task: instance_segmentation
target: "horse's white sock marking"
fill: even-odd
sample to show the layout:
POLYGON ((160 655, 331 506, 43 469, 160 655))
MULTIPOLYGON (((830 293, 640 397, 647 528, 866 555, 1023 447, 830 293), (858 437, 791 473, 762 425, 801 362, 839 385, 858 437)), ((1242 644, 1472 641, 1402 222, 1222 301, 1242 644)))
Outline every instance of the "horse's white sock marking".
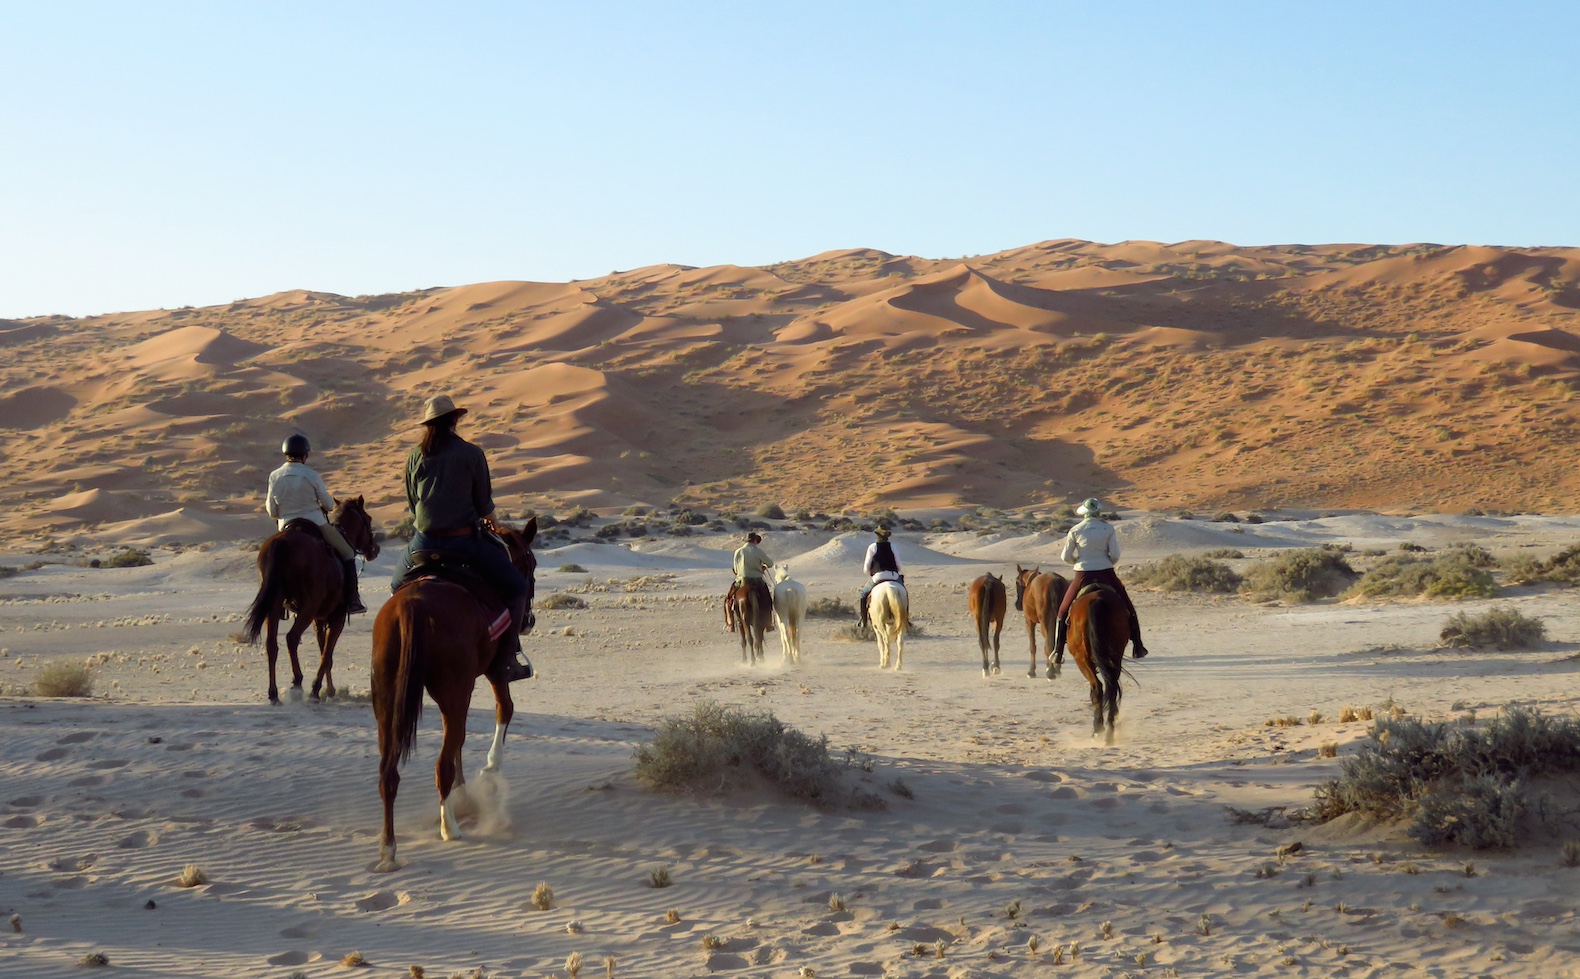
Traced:
POLYGON ((441 801, 440 808, 441 838, 446 841, 450 841, 463 839, 463 835, 446 801, 441 801))
POLYGON ((483 771, 492 772, 498 772, 502 758, 503 743, 505 735, 505 726, 496 722, 496 726, 492 743, 487 755, 487 762, 483 771))

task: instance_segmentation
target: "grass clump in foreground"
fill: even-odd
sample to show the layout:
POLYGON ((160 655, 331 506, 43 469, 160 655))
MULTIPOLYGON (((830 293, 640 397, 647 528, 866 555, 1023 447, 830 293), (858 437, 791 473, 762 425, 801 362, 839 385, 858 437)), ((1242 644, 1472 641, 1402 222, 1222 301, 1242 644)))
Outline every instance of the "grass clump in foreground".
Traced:
POLYGON ((822 807, 884 808, 884 802, 874 794, 846 781, 849 765, 830 754, 827 737, 812 738, 778 720, 767 710, 748 710, 705 701, 696 705, 689 714, 662 718, 652 742, 637 747, 635 775, 653 788, 669 791, 704 789, 725 793, 759 776, 791 797, 822 807))
POLYGON ((36 695, 46 697, 88 697, 92 695, 94 675, 86 663, 69 663, 55 662, 41 669, 34 679, 33 690, 36 695))
POLYGON ((1207 557, 1172 554, 1160 560, 1131 571, 1131 577, 1135 584, 1158 588, 1167 592, 1209 592, 1230 593, 1238 591, 1243 579, 1227 565, 1207 557))
POLYGON ((1502 650, 1533 648, 1546 639, 1545 624, 1538 619, 1526 616, 1510 606, 1498 606, 1476 615, 1460 612, 1449 618, 1440 634, 1440 640, 1444 646, 1461 647, 1492 647, 1502 650))
POLYGON ((1496 596, 1498 587, 1491 573, 1477 563, 1477 556, 1467 549, 1456 548, 1427 558, 1420 558, 1405 554, 1389 555, 1369 570, 1346 593, 1346 597, 1375 598, 1392 597, 1471 598, 1496 596))
POLYGON ((854 606, 837 596, 823 596, 812 601, 807 605, 806 616, 816 618, 851 618, 856 616, 856 610, 854 606))
POLYGON ((1529 784, 1534 779, 1563 776, 1580 771, 1580 718, 1553 719, 1534 709, 1509 706, 1483 729, 1455 723, 1425 723, 1413 718, 1379 719, 1370 732, 1371 742, 1342 763, 1342 775, 1317 788, 1313 815, 1323 821, 1355 811, 1377 819, 1409 819, 1408 835, 1427 846, 1458 842, 1476 848, 1508 847, 1520 841, 1526 816, 1533 808, 1529 784))
POLYGON ((136 548, 128 548, 103 561, 102 566, 106 568, 123 568, 149 566, 154 563, 147 551, 136 548))
POLYGON ((1324 547, 1293 550, 1256 565, 1250 571, 1241 587, 1241 592, 1253 598, 1268 600, 1307 602, 1338 595, 1350 586, 1358 576, 1339 550, 1324 547))

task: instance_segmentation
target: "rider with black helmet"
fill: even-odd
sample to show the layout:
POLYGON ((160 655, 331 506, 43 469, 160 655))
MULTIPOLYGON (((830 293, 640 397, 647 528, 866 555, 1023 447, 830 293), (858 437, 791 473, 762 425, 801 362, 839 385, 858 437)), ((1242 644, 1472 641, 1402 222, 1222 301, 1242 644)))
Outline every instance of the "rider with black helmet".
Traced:
POLYGON ((283 442, 282 449, 288 461, 269 475, 265 509, 282 530, 291 519, 305 519, 315 524, 342 564, 348 613, 362 613, 368 611, 359 598, 355 552, 336 527, 328 521, 326 514, 336 505, 318 473, 305 464, 311 450, 309 440, 301 434, 292 434, 283 442))

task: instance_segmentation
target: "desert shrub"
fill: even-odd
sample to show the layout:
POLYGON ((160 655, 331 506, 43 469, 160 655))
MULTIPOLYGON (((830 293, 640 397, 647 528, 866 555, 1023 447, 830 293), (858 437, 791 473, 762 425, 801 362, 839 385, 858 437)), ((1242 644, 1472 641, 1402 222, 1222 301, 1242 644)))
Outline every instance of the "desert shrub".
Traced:
POLYGON ((934 518, 928 525, 928 530, 936 532, 946 532, 951 531, 952 527, 948 520, 940 518, 934 518))
POLYGON ((135 548, 127 548, 103 561, 103 567, 112 568, 123 568, 149 566, 154 563, 146 550, 135 548))
POLYGON ((1242 583, 1242 578, 1225 564, 1208 558, 1174 554, 1152 563, 1131 570, 1130 577, 1134 583, 1172 592, 1219 592, 1230 593, 1236 591, 1242 583))
POLYGON ((0 579, 6 579, 17 575, 21 573, 21 569, 14 566, 4 565, 0 565, 0 579))
POLYGON ((91 697, 93 685, 93 674, 91 668, 85 663, 52 662, 34 676, 33 689, 37 695, 47 697, 91 697))
POLYGON ((530 519, 535 516, 538 521, 538 526, 540 531, 544 531, 558 526, 560 522, 556 516, 550 513, 537 514, 533 511, 528 510, 524 515, 524 519, 530 519))
POLYGON ((1479 614, 1456 613, 1447 620, 1440 634, 1440 640, 1444 645, 1459 647, 1477 647, 1488 646, 1500 649, 1529 649, 1546 640, 1545 624, 1538 619, 1526 616, 1511 606, 1497 606, 1479 614))
POLYGON ((694 534, 693 528, 690 524, 677 520, 672 522, 665 528, 671 536, 682 537, 688 537, 694 534))
POLYGON ((558 571, 568 573, 588 573, 586 568, 577 563, 569 563, 559 566, 558 571))
POLYGON ((535 602, 538 608, 547 610, 584 609, 588 608, 588 603, 583 599, 577 596, 561 592, 551 594, 535 602))
POLYGON ((1255 513, 1251 513, 1246 516, 1245 521, 1246 523, 1255 524, 1259 524, 1263 523, 1265 518, 1259 514, 1255 513))
POLYGON ((1483 546, 1467 542, 1453 544, 1446 553, 1461 557, 1473 566, 1479 568, 1491 568, 1497 566, 1497 561, 1491 552, 1483 546))
POLYGON ((1212 518, 1214 522, 1240 523, 1240 518, 1232 512, 1225 511, 1217 514, 1212 518))
POLYGON ((1244 552, 1235 548, 1217 548, 1205 552, 1202 556, 1209 559, 1222 560, 1243 559, 1245 556, 1244 552))
POLYGON ((755 516, 765 519, 780 520, 786 519, 785 512, 779 504, 775 503, 768 503, 760 506, 754 511, 755 516))
POLYGON ((598 539, 607 540, 613 539, 619 537, 622 533, 624 529, 623 525, 619 523, 610 523, 598 528, 594 533, 594 537, 598 539))
POLYGON ((648 515, 649 511, 647 507, 637 504, 632 504, 622 511, 622 516, 631 517, 640 517, 648 515))
POLYGON ((859 528, 857 524, 853 519, 843 516, 827 519, 822 526, 822 530, 833 532, 849 532, 854 531, 859 528))
POLYGON ((646 524, 638 521, 627 522, 624 528, 626 532, 633 537, 644 537, 648 535, 648 528, 646 524))
POLYGON ((1241 586, 1241 591, 1255 598, 1307 602, 1339 594, 1358 577, 1339 550, 1323 547, 1287 551, 1252 568, 1241 586))
POLYGON ((1384 597, 1411 597, 1456 598, 1493 597, 1499 589, 1490 572, 1473 564, 1471 556, 1462 551, 1447 551, 1425 559, 1403 554, 1389 555, 1369 570, 1347 591, 1347 597, 1379 598, 1384 597))
POLYGON ((1527 555, 1518 555, 1501 563, 1500 568, 1507 583, 1518 585, 1537 583, 1544 580, 1545 563, 1527 555))
POLYGON ((805 614, 809 617, 824 618, 850 618, 857 614, 855 607, 838 596, 823 596, 808 603, 805 614))
POLYGON ((1541 561, 1525 556, 1519 556, 1501 564, 1506 577, 1512 584, 1531 584, 1543 582, 1552 582, 1569 585, 1580 583, 1580 544, 1563 550, 1546 561, 1541 561))
POLYGON ((1529 780, 1580 772, 1580 718, 1555 719, 1529 708, 1507 707, 1483 729, 1452 723, 1425 723, 1412 718, 1377 720, 1370 732, 1370 742, 1342 763, 1340 776, 1317 787, 1313 814, 1324 821, 1351 811, 1381 819, 1410 818, 1409 835, 1428 846, 1456 842, 1477 847, 1509 846, 1517 841, 1520 819, 1530 808, 1525 787, 1529 780))
POLYGON ((575 527, 586 527, 595 516, 586 506, 576 506, 559 522, 575 527))
POLYGON ((1399 543, 1398 550, 1402 552, 1415 553, 1427 552, 1428 548, 1415 542, 1407 541, 1399 543))
POLYGON ((689 714, 662 718, 652 741, 636 748, 635 775, 657 790, 680 791, 703 788, 724 792, 742 785, 750 773, 757 773, 791 797, 823 807, 854 805, 877 807, 883 804, 874 796, 847 784, 845 777, 848 766, 829 753, 827 736, 812 738, 778 720, 769 711, 740 709, 706 701, 695 706, 689 714))

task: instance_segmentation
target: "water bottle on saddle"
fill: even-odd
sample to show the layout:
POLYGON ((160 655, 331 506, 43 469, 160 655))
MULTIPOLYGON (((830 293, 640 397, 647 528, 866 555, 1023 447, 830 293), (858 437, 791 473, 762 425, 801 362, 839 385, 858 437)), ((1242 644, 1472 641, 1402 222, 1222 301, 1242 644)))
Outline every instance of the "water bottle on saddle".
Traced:
POLYGON ((450 397, 441 394, 425 402, 422 420, 423 433, 420 445, 412 450, 406 459, 405 488, 416 531, 394 572, 392 591, 397 590, 418 563, 419 556, 463 563, 490 585, 511 616, 511 624, 500 637, 498 653, 487 674, 511 682, 531 677, 534 669, 521 653, 520 636, 527 612, 531 585, 512 562, 507 548, 499 538, 488 465, 482 449, 460 437, 454 429, 468 409, 456 407, 450 397))
POLYGON ((860 629, 870 627, 869 597, 877 584, 887 581, 904 582, 897 557, 890 542, 892 531, 887 525, 880 524, 875 530, 875 541, 869 545, 864 558, 863 571, 870 578, 860 591, 858 602, 858 618, 860 629))
POLYGON ((1115 529, 1101 517, 1102 505, 1096 498, 1088 498, 1076 510, 1084 518, 1068 531, 1061 558, 1074 567, 1074 574, 1060 604, 1055 632, 1054 662, 1062 661, 1067 635, 1067 618, 1070 607, 1084 587, 1093 584, 1103 584, 1112 588, 1128 607, 1133 659, 1144 658, 1148 653, 1142 641, 1138 617, 1134 605, 1114 569, 1120 554, 1120 548, 1115 529))

